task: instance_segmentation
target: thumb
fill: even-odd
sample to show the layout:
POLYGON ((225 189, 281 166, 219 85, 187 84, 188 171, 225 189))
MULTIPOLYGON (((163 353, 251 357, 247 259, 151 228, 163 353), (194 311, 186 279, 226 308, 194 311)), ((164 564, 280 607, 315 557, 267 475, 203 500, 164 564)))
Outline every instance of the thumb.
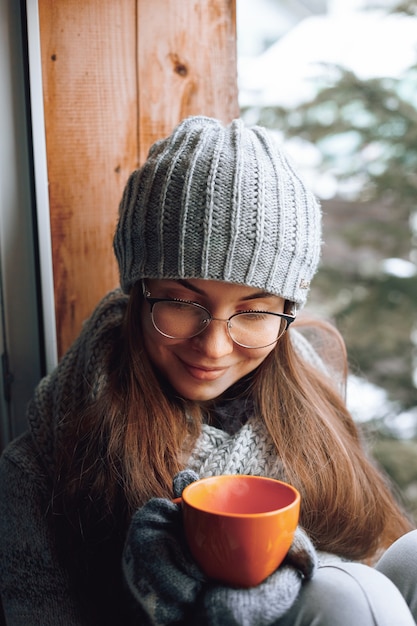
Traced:
POLYGON ((199 479, 199 477, 197 473, 190 469, 184 469, 174 476, 173 483, 173 489, 174 497, 176 498, 180 497, 185 487, 199 479))
POLYGON ((304 578, 309 579, 313 577, 318 565, 318 559, 316 551, 309 537, 301 527, 297 527, 292 544, 286 557, 285 562, 293 566, 300 571, 304 578))

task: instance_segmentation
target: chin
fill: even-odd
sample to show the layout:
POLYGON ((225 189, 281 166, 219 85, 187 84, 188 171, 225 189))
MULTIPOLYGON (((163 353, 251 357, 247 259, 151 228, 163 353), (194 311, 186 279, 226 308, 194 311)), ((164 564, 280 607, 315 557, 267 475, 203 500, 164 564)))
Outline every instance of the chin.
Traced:
POLYGON ((215 399, 224 393, 225 389, 198 389, 192 390, 186 389, 182 390, 177 388, 175 388, 178 394, 186 400, 193 402, 205 402, 210 401, 215 399))

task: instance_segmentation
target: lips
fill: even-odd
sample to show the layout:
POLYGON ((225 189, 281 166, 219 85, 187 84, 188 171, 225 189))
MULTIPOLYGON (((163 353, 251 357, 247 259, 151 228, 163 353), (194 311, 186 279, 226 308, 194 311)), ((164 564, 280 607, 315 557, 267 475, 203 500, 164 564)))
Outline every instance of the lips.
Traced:
POLYGON ((186 362, 181 360, 182 365, 189 374, 196 379, 210 381, 215 380, 224 374, 224 373, 227 368, 222 368, 206 367, 206 366, 190 364, 186 362))

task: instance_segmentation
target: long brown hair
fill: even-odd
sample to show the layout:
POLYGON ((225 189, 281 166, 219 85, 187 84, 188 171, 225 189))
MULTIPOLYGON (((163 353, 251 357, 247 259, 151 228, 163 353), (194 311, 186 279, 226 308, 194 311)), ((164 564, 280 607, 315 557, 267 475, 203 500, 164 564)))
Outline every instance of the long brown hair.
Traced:
MULTIPOLYGON (((297 353, 286 335, 269 356, 263 367, 259 368, 256 389, 259 411, 275 444, 285 469, 287 480, 299 489, 302 497, 301 523, 313 540, 317 548, 353 559, 368 559, 374 557, 402 534, 411 528, 410 522, 395 500, 388 480, 375 465, 365 450, 360 432, 348 410, 339 388, 332 379, 319 373, 316 368, 297 353)), ((333 338, 333 343, 344 355, 344 343, 336 329, 323 322, 316 322, 318 326, 333 338)), ((302 323, 311 327, 312 319, 302 323)))
MULTIPOLYGON (((301 524, 308 532, 318 548, 355 559, 368 559, 412 527, 393 497, 388 483, 365 453, 358 430, 334 381, 319 371, 295 350, 290 339, 290 329, 256 371, 251 386, 255 407, 271 436, 284 466, 287 480, 300 490, 302 498, 301 524)), ((108 382, 95 402, 67 420, 66 447, 62 452, 57 488, 64 512, 88 536, 89 525, 104 519, 125 530, 133 510, 153 496, 171 497, 172 477, 184 466, 180 454, 185 440, 194 441, 200 432, 202 417, 201 407, 188 405, 174 394, 153 369, 143 346, 140 313, 143 301, 140 289, 135 285, 130 296, 124 325, 114 330, 113 349, 108 362, 108 382)), ((343 369, 346 364, 343 340, 335 329, 323 323, 320 329, 329 333, 343 369)))

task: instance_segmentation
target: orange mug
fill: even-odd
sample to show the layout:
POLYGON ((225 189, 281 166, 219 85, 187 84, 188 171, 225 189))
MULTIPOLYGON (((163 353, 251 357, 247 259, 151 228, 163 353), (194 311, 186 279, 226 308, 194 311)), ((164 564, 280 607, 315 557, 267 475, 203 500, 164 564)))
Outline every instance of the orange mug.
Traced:
POLYGON ((187 486, 182 493, 182 504, 184 527, 188 544, 193 557, 207 576, 232 586, 245 588, 258 585, 280 565, 290 548, 299 519, 300 499, 299 492, 291 485, 274 479, 245 475, 221 475, 198 480, 187 486))

